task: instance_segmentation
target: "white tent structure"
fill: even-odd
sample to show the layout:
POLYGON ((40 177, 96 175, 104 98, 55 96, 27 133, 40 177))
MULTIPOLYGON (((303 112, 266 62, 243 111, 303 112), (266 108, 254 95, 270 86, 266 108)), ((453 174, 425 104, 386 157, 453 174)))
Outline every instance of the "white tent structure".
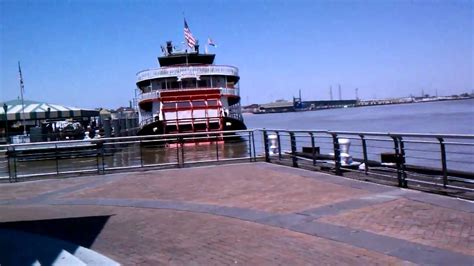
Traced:
POLYGON ((2 103, 0 103, 2 107, 0 107, 0 121, 5 121, 5 112, 3 106, 7 105, 7 120, 10 121, 35 120, 56 119, 81 118, 82 117, 94 117, 99 116, 99 111, 96 110, 84 109, 73 107, 69 107, 60 105, 41 102, 32 101, 28 100, 24 100, 24 112, 21 100, 13 100, 2 103))

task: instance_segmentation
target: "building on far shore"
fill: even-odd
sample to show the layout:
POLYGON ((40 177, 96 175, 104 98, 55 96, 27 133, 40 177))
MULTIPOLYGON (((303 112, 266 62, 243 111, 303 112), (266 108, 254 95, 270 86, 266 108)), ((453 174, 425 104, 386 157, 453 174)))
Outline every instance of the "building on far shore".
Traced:
POLYGON ((356 100, 334 100, 306 101, 302 101, 296 98, 292 101, 288 101, 280 100, 272 103, 262 104, 255 104, 243 107, 244 112, 260 114, 265 113, 276 113, 287 112, 304 111, 308 111, 322 109, 336 108, 355 107, 358 101, 356 100))

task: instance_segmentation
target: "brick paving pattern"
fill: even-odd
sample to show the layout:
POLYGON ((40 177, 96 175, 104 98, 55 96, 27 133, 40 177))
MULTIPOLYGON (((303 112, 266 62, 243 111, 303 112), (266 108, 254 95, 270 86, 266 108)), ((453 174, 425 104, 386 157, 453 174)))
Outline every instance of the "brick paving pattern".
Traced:
POLYGON ((460 252, 474 256, 474 213, 470 213, 456 210, 439 207, 424 203, 402 199, 398 199, 390 202, 362 208, 338 215, 323 217, 318 221, 359 229, 428 245, 460 252))
POLYGON ((243 208, 249 208, 280 213, 294 212, 367 195, 366 191, 318 181, 314 179, 302 177, 298 175, 282 173, 278 171, 270 171, 264 168, 253 167, 251 171, 246 171, 244 175, 239 175, 242 166, 236 165, 229 165, 222 169, 218 167, 184 169, 177 171, 167 171, 137 174, 132 178, 125 179, 100 187, 82 191, 71 195, 68 197, 95 198, 124 198, 175 200, 196 202, 243 208))
MULTIPOLYGON (((474 265, 473 240, 474 209, 472 203, 451 198, 372 184, 319 173, 262 163, 252 163, 209 167, 126 173, 26 183, 0 184, 0 228, 7 223, 71 218, 106 217, 89 247, 125 265, 229 265, 240 264, 263 265, 312 265, 316 264, 369 265, 431 264, 474 265)), ((79 235, 83 229, 79 223, 79 235)))
POLYGON ((24 199, 40 194, 55 191, 55 190, 75 185, 88 183, 91 181, 90 178, 78 177, 80 178, 73 178, 67 179, 67 182, 55 182, 51 180, 41 180, 22 183, 21 184, 15 183, 8 183, 0 184, 0 200, 24 199))
POLYGON ((350 246, 346 244, 294 232, 287 230, 239 220, 208 215, 164 210, 151 210, 132 208, 77 206, 73 208, 62 206, 46 207, 24 207, 19 210, 11 207, 0 207, 0 212, 13 211, 17 213, 10 218, 19 219, 32 218, 32 213, 39 214, 35 218, 60 218, 65 214, 76 216, 103 215, 112 215, 98 237, 94 242, 92 248, 126 265, 133 264, 146 264, 150 265, 163 264, 189 265, 195 263, 200 265, 215 264, 223 265, 240 263, 257 265, 266 264, 302 265, 307 264, 332 264, 351 265, 360 263, 366 265, 403 263, 403 261, 393 257, 350 246))

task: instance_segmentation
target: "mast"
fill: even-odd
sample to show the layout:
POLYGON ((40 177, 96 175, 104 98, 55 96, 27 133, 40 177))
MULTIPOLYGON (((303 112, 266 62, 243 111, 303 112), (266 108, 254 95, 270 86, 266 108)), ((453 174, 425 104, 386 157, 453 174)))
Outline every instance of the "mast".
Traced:
POLYGON ((24 90, 24 86, 21 69, 20 62, 19 60, 18 62, 19 71, 20 87, 20 93, 21 97, 22 111, 23 129, 23 135, 27 136, 26 135, 26 125, 25 121, 24 104, 24 96, 23 98, 24 90))

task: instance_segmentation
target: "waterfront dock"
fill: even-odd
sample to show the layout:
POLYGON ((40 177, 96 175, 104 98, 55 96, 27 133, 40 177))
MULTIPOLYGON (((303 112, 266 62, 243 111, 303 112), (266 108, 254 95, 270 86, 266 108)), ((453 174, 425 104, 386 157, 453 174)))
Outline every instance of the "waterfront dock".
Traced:
MULTIPOLYGON (((0 230, 17 230, 63 240, 95 251, 121 264, 221 265, 238 264, 264 265, 353 264, 365 265, 380 264, 406 264, 473 265, 474 258, 474 204, 470 201, 401 188, 370 183, 329 174, 262 162, 244 163, 187 168, 120 173, 71 178, 0 184, 0 230)), ((9 257, 28 249, 28 243, 5 242, 5 234, 0 234, 0 264, 9 257)), ((59 255, 58 251, 48 254, 52 256, 59 255)))

